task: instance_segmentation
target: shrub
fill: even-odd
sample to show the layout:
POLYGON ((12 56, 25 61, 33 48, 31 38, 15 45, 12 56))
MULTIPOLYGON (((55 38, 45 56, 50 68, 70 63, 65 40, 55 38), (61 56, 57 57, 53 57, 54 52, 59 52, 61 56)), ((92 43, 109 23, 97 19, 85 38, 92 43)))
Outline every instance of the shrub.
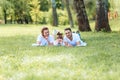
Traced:
POLYGON ((60 25, 65 25, 69 23, 68 18, 67 12, 62 10, 58 10, 58 20, 60 25))
MULTIPOLYGON (((59 25, 64 25, 68 24, 68 19, 67 12, 62 10, 57 10, 58 22, 59 25)), ((48 23, 52 24, 53 23, 52 10, 49 10, 48 15, 49 15, 47 19, 48 19, 48 23)))

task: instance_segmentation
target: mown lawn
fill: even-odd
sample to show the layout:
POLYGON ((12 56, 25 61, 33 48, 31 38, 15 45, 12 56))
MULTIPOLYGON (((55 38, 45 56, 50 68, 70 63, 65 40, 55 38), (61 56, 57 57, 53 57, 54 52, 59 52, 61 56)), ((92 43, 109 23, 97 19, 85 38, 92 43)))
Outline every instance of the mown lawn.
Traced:
MULTIPOLYGON (((71 48, 63 47, 55 47, 51 46, 47 47, 33 47, 30 45, 36 41, 36 36, 40 33, 40 29, 42 25, 0 25, 0 80, 120 80, 120 33, 120 29, 116 23, 117 22, 111 22, 110 24, 112 28, 113 32, 109 33, 99 32, 99 33, 92 31, 94 32, 81 32, 81 33, 83 40, 87 42, 89 44, 85 47, 75 47, 71 48)), ((57 29, 63 32, 63 30, 65 26, 60 26, 56 28, 50 27, 50 30, 57 29)), ((72 29, 75 30, 77 29, 72 29)))

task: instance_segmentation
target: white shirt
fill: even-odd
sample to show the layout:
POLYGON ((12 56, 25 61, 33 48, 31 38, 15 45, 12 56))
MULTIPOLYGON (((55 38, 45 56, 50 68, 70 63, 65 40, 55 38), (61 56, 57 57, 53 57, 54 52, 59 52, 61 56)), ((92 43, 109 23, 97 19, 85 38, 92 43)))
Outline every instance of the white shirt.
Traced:
POLYGON ((55 42, 54 40, 54 45, 57 46, 65 46, 64 42, 60 43, 58 43, 57 39, 55 42))
POLYGON ((64 42, 68 42, 66 43, 73 45, 71 46, 76 46, 77 44, 76 43, 81 41, 78 34, 74 33, 72 33, 72 35, 73 39, 71 40, 65 36, 64 37, 64 42))
POLYGON ((40 34, 37 38, 37 42, 40 42, 40 46, 44 46, 48 45, 48 43, 49 40, 50 43, 54 43, 54 37, 51 35, 48 36, 48 40, 48 41, 46 39, 41 35, 40 34))

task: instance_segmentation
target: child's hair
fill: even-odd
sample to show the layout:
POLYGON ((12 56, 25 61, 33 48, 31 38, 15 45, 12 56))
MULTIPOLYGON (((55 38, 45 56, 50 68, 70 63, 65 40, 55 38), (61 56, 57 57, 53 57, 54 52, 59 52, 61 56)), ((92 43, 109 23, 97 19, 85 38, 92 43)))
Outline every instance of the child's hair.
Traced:
POLYGON ((59 36, 58 35, 57 39, 63 39, 63 37, 59 36))
POLYGON ((63 35, 62 37, 63 34, 60 32, 58 32, 57 35, 57 39, 63 39, 63 35))
POLYGON ((57 35, 64 35, 60 32, 58 32, 57 35))

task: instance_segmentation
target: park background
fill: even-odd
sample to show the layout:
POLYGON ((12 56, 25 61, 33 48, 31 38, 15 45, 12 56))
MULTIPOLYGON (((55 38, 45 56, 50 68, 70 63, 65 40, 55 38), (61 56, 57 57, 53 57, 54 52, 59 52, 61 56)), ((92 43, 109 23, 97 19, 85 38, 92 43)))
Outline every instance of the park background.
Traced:
POLYGON ((120 1, 118 0, 108 0, 108 6, 109 7, 108 14, 109 26, 111 29, 111 31, 107 31, 103 28, 99 31, 95 30, 96 20, 95 16, 97 12, 96 11, 97 7, 96 6, 97 1, 107 1, 107 0, 80 0, 85 2, 85 8, 89 22, 90 27, 92 31, 83 30, 79 29, 76 10, 74 6, 73 1, 77 1, 75 0, 0 0, 0 80, 118 80, 120 79, 119 75, 120 75, 120 40, 120 7, 120 1), (73 31, 81 30, 80 31, 81 37, 83 41, 87 42, 89 44, 85 47, 74 47, 70 48, 66 47, 57 47, 53 46, 39 47, 32 47, 32 43, 35 43, 37 37, 40 33, 40 31, 43 26, 48 26, 52 35, 53 30, 58 30, 64 33, 64 28, 69 27, 71 27, 73 31), (68 10, 67 4, 69 1, 69 7, 72 17, 74 26, 70 23, 70 19, 68 15, 68 10), (57 18, 55 18, 56 15, 53 15, 54 11, 55 9, 57 14, 57 18), (55 3, 57 7, 53 8, 53 6, 55 3))

